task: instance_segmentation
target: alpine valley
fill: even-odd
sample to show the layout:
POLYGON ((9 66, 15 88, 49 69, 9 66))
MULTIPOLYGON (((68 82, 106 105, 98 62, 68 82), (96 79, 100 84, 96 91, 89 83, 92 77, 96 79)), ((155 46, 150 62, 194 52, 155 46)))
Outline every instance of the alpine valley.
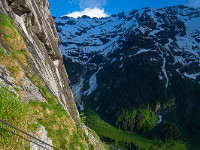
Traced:
POLYGON ((58 33, 60 40, 60 46, 63 56, 63 61, 69 76, 69 81, 75 100, 79 107, 79 110, 84 112, 86 116, 86 124, 97 132, 101 139, 118 147, 125 149, 199 149, 200 137, 200 9, 180 5, 157 9, 145 8, 128 12, 124 12, 104 18, 91 18, 87 16, 83 16, 76 19, 67 16, 57 17, 53 17, 56 24, 58 33))

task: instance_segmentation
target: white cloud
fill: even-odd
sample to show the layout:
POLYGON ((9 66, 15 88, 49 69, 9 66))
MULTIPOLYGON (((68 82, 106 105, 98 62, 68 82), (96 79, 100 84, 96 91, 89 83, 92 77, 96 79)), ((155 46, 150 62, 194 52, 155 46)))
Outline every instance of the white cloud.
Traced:
POLYGON ((189 6, 196 7, 200 7, 200 0, 189 0, 187 5, 189 6))
POLYGON ((92 18, 95 17, 99 18, 103 17, 107 17, 108 15, 109 14, 105 13, 104 9, 95 8, 91 9, 92 8, 86 8, 85 10, 81 11, 77 11, 67 14, 66 16, 75 18, 82 17, 84 15, 86 15, 92 18))

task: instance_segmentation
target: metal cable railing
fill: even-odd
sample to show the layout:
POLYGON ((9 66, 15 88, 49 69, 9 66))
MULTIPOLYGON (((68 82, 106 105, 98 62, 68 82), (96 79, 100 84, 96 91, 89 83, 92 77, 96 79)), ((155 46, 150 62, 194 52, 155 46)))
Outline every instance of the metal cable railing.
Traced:
MULTIPOLYGON (((58 149, 54 147, 47 143, 46 143, 43 141, 35 137, 24 131, 23 131, 12 125, 2 119, 0 119, 0 123, 1 122, 6 125, 20 132, 29 137, 33 139, 32 141, 30 140, 26 139, 26 140, 31 142, 41 147, 41 148, 49 150, 49 148, 47 148, 44 146, 42 146, 45 145, 52 148, 56 150, 58 150, 58 149), (39 141, 39 142, 43 144, 43 145, 40 145, 39 143, 33 141, 34 140, 39 141)), ((5 131, 8 131, 4 129, 2 129, 5 131)))

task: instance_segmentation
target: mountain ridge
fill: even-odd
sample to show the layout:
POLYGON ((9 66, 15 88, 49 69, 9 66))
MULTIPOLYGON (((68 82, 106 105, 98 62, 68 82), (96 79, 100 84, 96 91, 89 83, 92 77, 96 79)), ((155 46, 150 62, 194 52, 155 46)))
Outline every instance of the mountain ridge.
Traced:
MULTIPOLYGON (((169 51, 167 55, 172 55, 174 58, 174 64, 179 63, 183 65, 189 65, 185 59, 184 56, 174 55, 173 53, 179 53, 178 50, 182 49, 186 53, 187 57, 196 57, 195 61, 199 61, 198 47, 199 39, 198 34, 199 10, 194 8, 181 5, 177 6, 173 6, 159 9, 144 8, 140 10, 135 10, 125 13, 123 12, 116 15, 112 15, 109 17, 99 19, 95 18, 89 18, 85 17, 76 19, 68 17, 64 17, 54 18, 61 41, 61 50, 63 55, 75 62, 77 62, 83 66, 87 63, 94 67, 103 65, 103 63, 111 63, 113 58, 111 56, 115 50, 119 50, 125 47, 125 45, 132 33, 135 36, 141 37, 143 41, 136 40, 135 45, 133 45, 133 49, 135 52, 134 56, 143 52, 154 51, 155 48, 161 46, 169 51), (172 53, 170 47, 177 48, 177 50, 172 53), (186 28, 189 30, 195 29, 186 35, 186 28), (98 64, 92 63, 99 60, 98 64), (196 50, 192 51, 192 47, 196 48, 196 50), (190 21, 192 18, 194 22, 190 21), (188 38, 190 40, 187 44, 188 38), (137 50, 141 48, 141 51, 137 50), (170 22, 175 24, 170 24, 170 22)), ((185 72, 181 74, 194 80, 199 74, 199 72, 185 72)), ((164 72, 165 76, 166 78, 166 73, 164 72)))
POLYGON ((183 139, 186 130, 190 141, 198 144, 198 140, 191 138, 194 132, 189 128, 192 126, 198 130, 194 117, 198 114, 200 86, 200 45, 199 36, 200 30, 198 25, 200 22, 200 10, 192 7, 180 5, 156 9, 146 8, 125 13, 124 12, 105 18, 78 18, 78 19, 62 17, 54 17, 61 43, 61 49, 65 66, 69 76, 69 80, 72 91, 81 111, 88 112, 92 109, 93 113, 98 115, 105 121, 123 130, 142 132, 153 137, 157 135, 162 139, 167 137, 167 129, 170 133, 173 127, 175 134, 173 138, 178 139, 180 131, 183 139), (163 132, 161 128, 167 128, 163 132), (153 130, 158 130, 158 134, 153 130))

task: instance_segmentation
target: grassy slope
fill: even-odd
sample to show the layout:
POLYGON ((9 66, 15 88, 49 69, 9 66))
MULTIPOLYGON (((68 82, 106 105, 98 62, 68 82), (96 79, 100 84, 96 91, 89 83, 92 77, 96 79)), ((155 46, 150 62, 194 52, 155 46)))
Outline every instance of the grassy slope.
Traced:
MULTIPOLYGON (((35 121, 42 125, 47 129, 48 135, 52 140, 54 146, 60 149, 81 150, 86 149, 85 144, 87 142, 91 149, 95 149, 94 148, 86 134, 81 130, 79 126, 76 126, 69 115, 60 105, 55 97, 45 88, 45 84, 40 78, 29 66, 28 64, 30 57, 30 55, 21 36, 18 31, 12 19, 5 14, 0 14, 0 37, 3 42, 8 46, 9 50, 9 54, 5 52, 3 47, 0 47, 0 65, 4 66, 11 72, 11 76, 15 79, 17 85, 21 86, 23 83, 23 79, 26 73, 28 76, 39 89, 48 102, 49 103, 39 103, 33 100, 28 104, 24 104, 21 98, 16 98, 16 96, 7 89, 5 87, 1 89, 0 102, 0 117, 4 119, 19 128, 34 135, 36 129, 34 126, 38 127, 39 124, 35 125, 35 121), (4 94, 1 93, 4 91, 4 94)), ((20 147, 25 147, 29 148, 29 143, 19 136, 18 133, 11 134, 7 134, 4 130, 0 130, 0 149, 20 149, 20 147)), ((19 88, 16 92, 23 93, 19 88)), ((12 129, 8 128, 9 132, 12 129)), ((24 95, 20 94, 22 96, 24 95)))
POLYGON ((0 35, 2 40, 8 47, 11 55, 10 56, 2 53, 2 49, 1 52, 1 57, 0 64, 6 67, 11 73, 12 77, 13 77, 16 79, 16 83, 19 85, 23 83, 22 79, 24 76, 24 72, 19 64, 20 64, 24 67, 28 68, 28 60, 30 59, 30 55, 23 40, 23 39, 19 33, 12 19, 10 18, 5 14, 1 13, 0 16, 0 35))
MULTIPOLYGON (((90 143, 89 139, 79 127, 75 125, 69 115, 57 102, 54 97, 48 98, 49 103, 41 103, 34 101, 30 101, 29 104, 25 104, 21 99, 17 97, 5 87, 1 87, 0 90, 1 93, 0 98, 0 117, 6 121, 22 130, 28 132, 29 134, 36 135, 36 130, 41 124, 45 127, 48 132, 48 136, 52 139, 54 146, 60 149, 69 149, 73 150, 78 149, 82 150, 86 149, 84 142, 90 143)), ((0 149, 7 149, 11 148, 18 149, 21 147, 28 149, 29 147, 29 142, 25 140, 26 136, 1 123, 0 124, 1 128, 0 133, 0 149), (22 137, 19 136, 24 136, 22 137)), ((92 150, 93 145, 90 145, 92 150)), ((46 92, 50 95, 52 94, 46 92)))
MULTIPOLYGON (((21 99, 16 97, 13 93, 8 90, 8 88, 2 88, 1 86, 0 91, 0 118, 17 127, 22 130, 26 131, 30 134, 34 134, 38 126, 38 124, 34 123, 36 120, 33 109, 29 106, 24 103, 21 99)), ((19 137, 24 135, 19 132, 16 132, 14 129, 10 128, 2 123, 0 123, 0 149, 12 149, 12 148, 16 149, 20 149, 20 147, 25 147, 23 148, 28 149, 29 145, 29 144, 30 143, 25 140, 26 139, 19 137)))
MULTIPOLYGON (((161 141, 159 145, 157 140, 151 140, 146 137, 142 136, 142 135, 135 132, 131 133, 126 132, 122 130, 120 130, 112 126, 100 119, 100 118, 94 111, 85 109, 87 110, 85 111, 86 117, 86 124, 90 127, 97 132, 98 135, 104 139, 108 139, 111 141, 123 141, 132 142, 137 145, 139 145, 139 147, 144 149, 146 150, 150 149, 161 150, 182 150, 186 150, 187 148, 185 144, 181 142, 171 141, 173 142, 163 143, 161 141)), ((112 144, 114 144, 113 142, 112 144)))
POLYGON ((44 126, 48 132, 48 135, 53 141, 54 146, 60 149, 79 149, 83 150, 86 149, 84 142, 85 141, 88 143, 90 143, 89 139, 79 127, 80 126, 76 126, 69 115, 61 106, 51 94, 44 88, 43 89, 43 93, 47 100, 48 100, 48 104, 43 102, 40 103, 36 101, 30 101, 30 105, 34 108, 36 117, 38 122, 44 126))

